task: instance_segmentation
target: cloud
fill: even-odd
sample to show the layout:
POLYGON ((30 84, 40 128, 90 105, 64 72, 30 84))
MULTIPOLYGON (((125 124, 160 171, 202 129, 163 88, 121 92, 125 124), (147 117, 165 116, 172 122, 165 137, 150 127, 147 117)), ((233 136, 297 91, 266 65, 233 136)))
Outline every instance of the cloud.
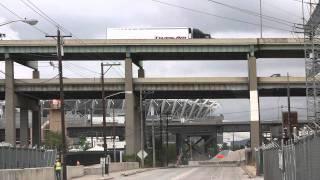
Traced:
MULTIPOLYGON (((9 25, 0 26, 0 32, 1 34, 5 34, 5 38, 2 38, 7 40, 14 39, 20 39, 19 34, 18 32, 13 30, 11 26, 11 24, 7 24, 9 25)), ((0 24, 2 24, 7 22, 9 21, 5 18, 0 17, 0 24)))
MULTIPOLYGON (((259 17, 250 15, 219 5, 211 3, 206 0, 160 0, 170 3, 225 17, 253 23, 257 25, 234 21, 194 12, 157 3, 151 0, 141 0, 137 1, 127 0, 92 0, 88 1, 70 0, 59 2, 55 0, 30 0, 48 15, 66 28, 79 38, 105 38, 107 27, 175 27, 179 26, 186 27, 195 27, 212 34, 213 38, 228 38, 249 37, 254 38, 259 37, 259 17)), ((185 77, 218 76, 247 76, 247 61, 146 61, 144 65, 147 77, 164 77, 181 76, 185 77)), ((257 62, 259 76, 269 76, 278 72, 284 75, 288 72, 293 76, 304 76, 304 61, 300 59, 262 59, 257 62)), ((301 12, 300 3, 290 0, 269 0, 262 3, 262 11, 264 15, 276 17, 290 22, 301 23, 301 12)), ((21 17, 34 18, 40 20, 36 26, 49 34, 56 34, 56 27, 28 8, 21 1, 3 0, 0 2, 6 5, 21 17)), ((249 120, 249 100, 244 100, 219 100, 223 106, 220 111, 225 113, 226 120, 249 120), (245 111, 242 113, 228 113, 226 112, 245 111)), ((65 63, 64 76, 69 77, 99 77, 100 60, 95 62, 76 62, 77 66, 70 63, 65 63)), ((0 31, 7 34, 9 39, 45 39, 44 34, 40 33, 35 29, 23 23, 16 23, 8 26, 1 27, 0 31)), ((290 26, 272 21, 263 20, 264 27, 263 31, 264 37, 294 37, 290 32, 273 29, 278 28, 292 30, 290 26)), ((218 1, 255 12, 259 12, 259 5, 257 0, 218 0, 218 1)), ((57 70, 50 66, 48 62, 40 62, 41 77, 50 78, 57 74, 57 70)), ((32 70, 15 64, 16 78, 30 78, 32 70)), ((279 110, 268 110, 261 113, 263 119, 277 119, 279 110)), ((107 77, 123 77, 124 71, 123 66, 110 71, 107 77)), ((277 97, 270 100, 262 100, 261 108, 278 107, 274 102, 278 102, 277 97)), ((0 22, 7 20, 14 20, 18 18, 1 8, 1 17, 0 22)), ((293 104, 303 104, 301 100, 293 100, 293 104)), ((138 67, 134 67, 134 73, 136 77, 138 67)), ((280 103, 284 104, 285 100, 281 98, 280 103)), ((1 63, 1 71, 5 64, 1 63)))
MULTIPOLYGON (((209 15, 192 12, 184 9, 169 6, 149 0, 141 0, 133 2, 130 0, 110 0, 106 1, 96 0, 87 1, 69 0, 62 3, 58 3, 54 0, 33 0, 31 1, 52 18, 69 29, 75 34, 83 38, 105 38, 105 27, 149 26, 179 26, 196 27, 213 34, 222 35, 225 33, 231 36, 241 34, 245 35, 249 34, 258 36, 259 32, 259 26, 255 26, 248 24, 215 17, 209 15)), ((228 18, 237 19, 257 24, 259 24, 259 17, 250 15, 219 5, 210 2, 206 0, 191 0, 187 1, 183 0, 161 0, 161 1, 209 13, 228 18)), ((263 12, 265 15, 272 16, 294 22, 300 21, 300 4, 287 0, 278 1, 274 0, 263 2, 263 12)), ((54 26, 49 23, 43 18, 31 10, 20 1, 3 0, 3 3, 13 10, 22 17, 35 18, 39 19, 39 27, 50 33, 55 33, 54 26)), ((259 3, 255 0, 243 0, 239 1, 230 0, 218 1, 255 12, 259 12, 259 3)), ((13 28, 22 34, 22 38, 44 38, 42 34, 28 28, 22 29, 20 25, 13 28)), ((279 31, 265 27, 264 31, 266 35, 279 36, 292 36, 288 33, 279 31)), ((264 20, 264 25, 278 28, 291 29, 285 25, 264 20)), ((9 19, 14 17, 7 12, 2 15, 9 19)))

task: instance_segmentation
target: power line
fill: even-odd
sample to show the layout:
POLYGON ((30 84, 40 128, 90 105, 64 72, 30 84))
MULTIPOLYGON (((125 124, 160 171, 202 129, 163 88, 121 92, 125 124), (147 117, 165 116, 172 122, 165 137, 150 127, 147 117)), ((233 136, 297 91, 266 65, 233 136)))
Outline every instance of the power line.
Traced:
POLYGON ((269 1, 264 1, 264 4, 266 4, 274 8, 279 9, 281 13, 285 14, 286 12, 286 15, 291 14, 289 15, 295 16, 295 17, 300 19, 301 17, 301 19, 303 18, 294 13, 290 11, 285 9, 286 8, 280 8, 279 6, 273 5, 274 4, 267 2, 269 1))
MULTIPOLYGON (((64 32, 68 34, 72 34, 72 32, 56 21, 47 14, 40 8, 34 3, 30 0, 19 0, 22 2, 33 11, 39 15, 47 21, 53 25, 58 27, 59 28, 64 32)), ((77 40, 83 44, 88 45, 85 43, 79 38, 77 36, 73 35, 73 37, 77 39, 77 40)), ((90 57, 89 55, 88 57, 90 57)), ((102 57, 101 59, 103 59, 102 57)), ((96 71, 95 73, 97 73, 96 71)))
MULTIPOLYGON (((19 0, 23 3, 33 11, 39 15, 47 21, 53 25, 59 27, 63 32, 71 34, 73 33, 70 31, 62 25, 56 21, 47 14, 42 10, 35 4, 30 0, 19 0)), ((97 72, 95 72, 87 68, 83 67, 79 65, 74 64, 72 65, 77 66, 88 71, 92 72, 96 74, 100 74, 97 72)), ((73 36, 81 42, 83 43, 82 39, 81 41, 77 36, 73 36)), ((70 70, 71 72, 70 66, 68 70, 70 70)), ((82 75, 79 76, 83 77, 82 75)))
MULTIPOLYGON (((44 12, 37 6, 29 0, 19 0, 30 9, 36 13, 44 19, 54 26, 59 28, 64 32, 68 34, 67 30, 63 26, 58 23, 52 18, 49 16, 44 12)), ((69 33, 71 34, 70 31, 69 33)))
POLYGON ((74 66, 76 66, 80 68, 88 71, 89 72, 91 72, 95 74, 99 74, 99 75, 101 74, 88 68, 80 65, 79 64, 75 64, 70 62, 66 62, 74 66))
MULTIPOLYGON (((7 10, 9 12, 13 15, 15 16, 19 19, 25 19, 23 18, 13 11, 6 6, 2 3, 0 1, 0 6, 7 10)), ((30 26, 32 27, 38 31, 45 35, 47 35, 47 33, 41 29, 35 26, 30 26)))
MULTIPOLYGON (((260 26, 260 24, 255 23, 246 21, 239 19, 228 17, 223 16, 207 12, 199 10, 186 7, 178 5, 165 2, 157 0, 150 0, 167 6, 169 6, 181 9, 196 13, 205 15, 212 16, 217 18, 224 19, 231 21, 243 23, 255 26, 260 26)), ((292 32, 291 30, 279 28, 272 26, 264 25, 262 26, 267 27, 271 29, 279 30, 288 32, 292 32)))
MULTIPOLYGON (((22 2, 28 7, 39 15, 50 23, 54 25, 55 26, 59 27, 63 32, 67 33, 72 34, 72 32, 60 24, 48 15, 43 11, 35 4, 30 0, 19 0, 22 2)), ((87 45, 85 42, 75 35, 72 36, 79 41, 81 43, 87 45)), ((83 67, 79 66, 81 65, 76 65, 77 66, 87 70, 96 74, 100 74, 97 72, 95 72, 87 68, 83 67)), ((102 60, 101 56, 99 55, 98 54, 98 58, 102 60)), ((89 57, 90 60, 90 56, 86 56, 89 57)), ((74 65, 76 64, 72 64, 74 65)))
MULTIPOLYGON (((59 75, 55 75, 55 76, 49 79, 44 80, 39 82, 36 83, 38 84, 43 84, 55 79, 57 79, 55 78, 59 75)), ((0 69, 0 73, 4 74, 7 78, 8 77, 12 78, 13 77, 9 75, 1 70, 0 69)), ((19 81, 23 83, 30 83, 28 82, 20 79, 16 79, 14 80, 19 81)))
POLYGON ((314 5, 318 5, 320 3, 305 2, 307 1, 297 0, 293 0, 291 1, 296 1, 297 2, 306 4, 311 5, 309 4, 314 5))
POLYGON ((13 11, 6 6, 0 2, 0 6, 1 6, 12 14, 20 19, 24 19, 23 18, 13 11))
POLYGON ((280 24, 285 25, 292 27, 295 23, 291 22, 290 21, 275 17, 267 15, 261 15, 261 14, 254 11, 252 11, 245 9, 240 8, 224 3, 213 0, 208 0, 209 2, 220 5, 236 10, 253 16, 260 17, 260 16, 265 19, 271 21, 276 22, 280 24))

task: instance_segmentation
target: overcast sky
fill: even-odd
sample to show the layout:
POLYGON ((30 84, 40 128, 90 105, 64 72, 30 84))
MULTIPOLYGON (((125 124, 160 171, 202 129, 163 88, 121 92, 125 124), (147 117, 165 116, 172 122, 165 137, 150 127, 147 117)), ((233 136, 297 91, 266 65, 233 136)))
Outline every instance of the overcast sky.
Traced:
MULTIPOLYGON (((106 38, 106 27, 191 27, 198 28, 216 38, 248 37, 257 38, 260 33, 258 16, 254 16, 204 0, 159 0, 161 1, 197 10, 197 12, 170 6, 150 0, 141 0, 137 1, 127 0, 67 0, 63 1, 51 0, 1 0, 0 2, 21 17, 38 19, 39 23, 35 26, 49 34, 54 34, 56 30, 55 26, 45 20, 23 3, 32 2, 44 12, 78 38, 106 38)), ((178 61, 167 61, 163 62, 155 61, 145 61, 144 65, 147 77, 179 77, 242 76, 247 76, 247 61, 178 61)), ((294 30, 291 23, 302 23, 301 3, 293 0, 262 0, 262 13, 266 16, 276 17, 278 22, 263 20, 263 37, 283 37, 294 38, 298 36, 289 32, 294 30)), ((285 76, 288 71, 293 76, 304 76, 304 59, 259 59, 258 64, 258 76, 269 76, 278 72, 285 76)), ((64 77, 99 77, 99 61, 94 62, 64 62, 64 77)), ((45 39, 44 35, 34 28, 22 23, 15 23, 10 25, 0 27, 0 32, 6 34, 8 39, 45 39)), ((259 13, 259 0, 215 0, 233 6, 259 13)), ((49 62, 40 62, 39 67, 41 74, 41 78, 50 78, 58 75, 57 68, 50 66, 49 62)), ((230 109, 229 107, 236 101, 220 101, 225 112, 241 110, 245 111, 249 110, 248 100, 240 100, 236 102, 244 105, 230 109)), ((15 64, 15 78, 30 78, 32 70, 17 64, 15 64)), ((0 6, 0 22, 4 22, 18 18, 0 6)), ((124 77, 124 67, 116 67, 109 72, 108 77, 124 77)), ((262 106, 278 107, 270 114, 274 114, 279 111, 278 105, 273 103, 276 99, 262 106)), ((4 71, 4 63, 0 62, 0 69, 4 71)), ((277 118, 264 115, 267 120, 277 118)), ((302 100, 294 100, 294 103, 301 104, 302 100)), ((247 115, 241 115, 241 119, 248 119, 247 115)), ((227 118, 232 120, 235 116, 228 115, 227 118)), ((280 104, 285 102, 281 98, 280 104)), ((134 74, 137 74, 135 66, 134 74)))

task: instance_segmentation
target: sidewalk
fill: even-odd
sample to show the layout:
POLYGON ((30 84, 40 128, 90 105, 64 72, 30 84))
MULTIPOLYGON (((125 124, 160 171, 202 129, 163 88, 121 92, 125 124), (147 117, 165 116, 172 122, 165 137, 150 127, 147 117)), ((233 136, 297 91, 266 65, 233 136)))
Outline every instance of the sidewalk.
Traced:
POLYGON ((147 171, 154 170, 153 168, 146 168, 144 169, 139 169, 129 170, 125 171, 113 172, 108 175, 103 176, 101 175, 88 175, 76 178, 71 179, 73 180, 104 180, 115 179, 119 177, 127 176, 135 174, 140 173, 147 171))

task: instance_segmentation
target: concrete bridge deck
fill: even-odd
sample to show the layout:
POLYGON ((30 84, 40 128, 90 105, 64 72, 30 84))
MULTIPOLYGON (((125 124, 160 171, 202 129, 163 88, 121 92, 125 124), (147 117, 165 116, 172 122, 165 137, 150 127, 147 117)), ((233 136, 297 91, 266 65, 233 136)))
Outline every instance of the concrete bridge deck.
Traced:
MULTIPOLYGON (((112 60, 125 60, 127 52, 131 54, 131 58, 135 61, 146 60, 247 60, 248 53, 255 52, 257 58, 303 58, 304 54, 303 39, 289 38, 265 38, 261 39, 251 38, 236 38, 232 39, 187 39, 183 40, 177 39, 172 40, 168 39, 157 40, 155 39, 148 40, 144 39, 136 40, 114 40, 98 39, 64 40, 64 60, 101 60, 105 59, 112 60)), ((10 54, 10 57, 18 61, 43 60, 54 60, 56 49, 56 42, 53 40, 2 40, 0 43, 0 57, 6 53, 10 54)))
MULTIPOLYGON (((250 132, 250 121, 241 121, 239 122, 235 121, 233 122, 211 123, 205 123, 197 122, 180 124, 182 123, 169 123, 169 132, 175 134, 180 133, 180 134, 201 136, 199 135, 212 135, 218 131, 223 132, 250 132)), ((92 127, 88 126, 72 126, 67 128, 68 136, 73 137, 78 137, 82 135, 91 136, 96 136, 102 134, 103 129, 101 125, 96 125, 92 127)), ((270 132, 272 127, 281 127, 282 123, 279 121, 261 121, 261 132, 270 132)), ((124 124, 117 124, 115 127, 115 132, 117 136, 124 136, 125 128, 124 124)), ((111 137, 113 130, 113 125, 108 123, 107 128, 107 134, 111 137)), ((151 123, 147 123, 146 131, 151 131, 151 123)), ((302 120, 298 123, 301 125, 308 123, 306 120, 302 120)), ((156 125, 158 129, 159 124, 156 125)), ((164 126, 164 131, 166 129, 164 126)))
MULTIPOLYGON (((195 78, 133 78, 134 87, 134 91, 138 92, 141 87, 143 91, 154 91, 154 94, 148 95, 149 98, 231 98, 249 98, 249 81, 247 77, 197 77, 195 78)), ((25 94, 36 97, 40 99, 50 99, 59 97, 59 79, 15 79, 15 92, 25 94)), ((99 78, 86 79, 80 78, 78 79, 64 79, 64 89, 66 94, 66 98, 70 99, 93 98, 100 98, 101 94, 101 86, 99 78)), ((287 77, 258 77, 258 87, 260 96, 282 96, 286 95, 287 81, 287 77)), ((296 96, 305 96, 305 77, 290 77, 289 80, 290 81, 291 95, 296 96)), ((125 78, 109 78, 105 80, 105 90, 109 93, 125 91, 125 78)), ((5 84, 4 80, 0 80, 0 98, 4 99, 5 84)), ((118 97, 122 98, 123 94, 118 97)))

